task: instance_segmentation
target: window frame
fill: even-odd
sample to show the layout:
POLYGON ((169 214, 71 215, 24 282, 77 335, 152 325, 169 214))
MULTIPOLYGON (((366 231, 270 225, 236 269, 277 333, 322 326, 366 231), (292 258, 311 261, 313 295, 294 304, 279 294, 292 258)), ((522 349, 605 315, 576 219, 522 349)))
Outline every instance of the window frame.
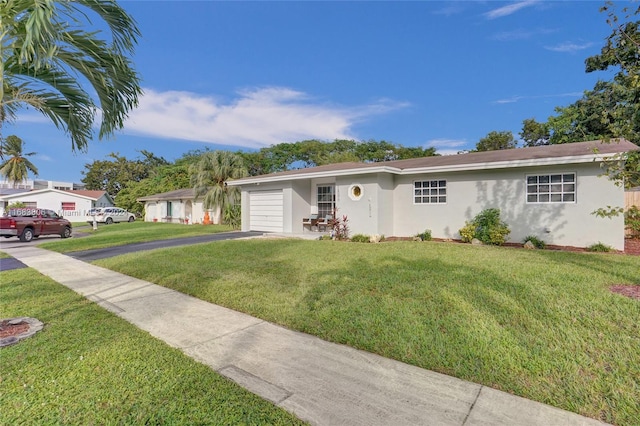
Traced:
POLYGON ((329 215, 334 215, 336 208, 336 188, 335 184, 316 184, 316 205, 318 217, 325 217, 329 215), (330 191, 326 192, 322 192, 320 188, 330 188, 330 191), (325 196, 331 197, 331 200, 321 199, 321 195, 324 199, 325 196), (329 209, 324 205, 330 205, 329 209))
POLYGON ((564 172, 544 173, 533 173, 525 175, 525 204, 540 204, 544 205, 551 204, 577 204, 577 173, 574 171, 562 171, 564 172), (564 180, 568 175, 572 175, 572 180, 564 180), (530 187, 536 187, 536 192, 530 192, 530 187), (553 190, 553 187, 560 185, 560 190, 553 190), (565 185, 568 187, 573 186, 572 190, 565 189, 565 185), (548 199, 540 201, 541 195, 548 199), (529 199, 534 196, 537 197, 535 201, 529 199), (536 178, 536 182, 532 182, 530 178, 536 178), (541 178, 548 178, 544 181, 541 181, 541 178), (561 198, 554 200, 554 196, 561 198), (557 179, 554 181, 554 176, 557 179), (557 178, 559 175, 559 181, 557 178))
POLYGON ((448 191, 447 193, 448 183, 447 179, 437 178, 439 179, 417 179, 412 182, 412 201, 413 205, 446 205, 448 202, 448 191), (429 186, 423 186, 426 182, 429 186), (421 192, 421 194, 417 194, 417 190, 421 192), (428 194, 423 193, 427 190, 428 194), (419 182, 420 186, 416 186, 419 182), (431 185, 435 182, 435 186, 431 185), (428 198, 428 202, 424 200, 428 198), (437 191, 434 193, 431 191, 437 191), (419 197, 420 201, 417 200, 419 197))

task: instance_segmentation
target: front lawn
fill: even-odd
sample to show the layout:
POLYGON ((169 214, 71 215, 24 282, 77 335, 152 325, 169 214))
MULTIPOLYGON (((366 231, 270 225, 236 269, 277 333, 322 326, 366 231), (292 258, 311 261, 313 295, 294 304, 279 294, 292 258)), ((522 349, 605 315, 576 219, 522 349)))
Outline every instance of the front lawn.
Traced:
POLYGON ((230 227, 226 225, 191 225, 147 222, 138 221, 134 222, 115 223, 110 225, 98 224, 98 229, 94 231, 91 225, 73 227, 73 238, 42 243, 38 247, 59 252, 68 252, 95 249, 165 239, 203 235, 231 231, 230 227))
POLYGON ((80 296, 31 269, 0 272, 0 319, 25 316, 34 317, 45 323, 44 329, 35 335, 12 346, 0 348, 0 425, 47 425, 60 424, 91 425, 168 424, 255 425, 272 424, 289 425, 302 423, 293 416, 220 376, 208 367, 199 363, 80 296))
POLYGON ((634 425, 640 417, 640 301, 610 293, 608 286, 616 284, 640 285, 640 257, 635 256, 514 249, 431 242, 404 242, 373 244, 318 241, 256 239, 241 241, 226 241, 133 254, 97 261, 96 264, 187 293, 193 296, 333 341, 492 387, 612 423, 634 425))

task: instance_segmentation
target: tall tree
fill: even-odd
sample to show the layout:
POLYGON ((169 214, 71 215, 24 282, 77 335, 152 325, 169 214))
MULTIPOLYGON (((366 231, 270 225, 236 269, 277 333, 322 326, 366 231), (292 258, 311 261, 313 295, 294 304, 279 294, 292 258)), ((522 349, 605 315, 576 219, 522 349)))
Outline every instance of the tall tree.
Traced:
POLYGON ((116 198, 120 191, 133 182, 137 182, 152 175, 157 168, 169 164, 163 157, 157 157, 149 152, 144 150, 140 152, 145 158, 143 159, 129 160, 125 156, 121 156, 117 153, 111 153, 107 156, 112 160, 96 160, 89 164, 85 164, 85 169, 82 173, 84 176, 82 180, 87 189, 96 190, 104 190, 112 196, 116 198))
POLYGON ((35 152, 23 153, 23 143, 22 139, 14 135, 10 135, 2 142, 2 151, 7 159, 0 164, 0 173, 7 181, 11 182, 14 188, 21 182, 26 180, 29 172, 38 175, 38 169, 27 157, 35 155, 35 152))
POLYGON ((484 151, 511 149, 516 147, 517 143, 511 131, 492 131, 489 133, 476 144, 475 152, 484 151))
POLYGON ((60 129, 64 130, 72 141, 72 150, 85 150, 93 134, 93 124, 99 108, 101 119, 98 138, 108 137, 122 127, 129 111, 137 106, 140 93, 139 78, 129 58, 140 34, 134 20, 113 0, 2 0, 0 4, 0 66, 2 73, 0 88, 0 128, 5 121, 14 119, 20 106, 32 107, 44 114, 60 129), (108 26, 112 35, 108 41, 99 38, 100 32, 89 28, 96 17, 108 26), (83 87, 83 81, 89 84, 90 90, 83 87), (96 101, 90 93, 96 93, 96 101))
POLYGON ((519 135, 524 142, 525 146, 529 147, 545 145, 549 144, 550 135, 549 126, 547 123, 539 123, 533 118, 523 120, 523 128, 519 135))
POLYGON ((612 84, 612 91, 616 94, 613 105, 608 105, 607 112, 612 119, 606 121, 609 126, 609 131, 616 137, 624 137, 640 144, 640 18, 640 6, 628 6, 621 9, 621 18, 618 17, 615 4, 608 0, 600 10, 608 15, 607 23, 612 27, 612 31, 600 53, 586 59, 585 64, 587 73, 606 70, 613 68, 615 73, 612 84))
POLYGON ((226 183, 229 179, 235 179, 247 176, 247 171, 242 158, 234 153, 227 151, 213 151, 204 153, 196 164, 191 165, 189 169, 191 179, 191 183, 197 198, 203 197, 203 207, 206 209, 213 209, 215 217, 213 222, 219 222, 221 214, 229 206, 238 204, 240 193, 238 187, 234 186, 227 186, 226 183))

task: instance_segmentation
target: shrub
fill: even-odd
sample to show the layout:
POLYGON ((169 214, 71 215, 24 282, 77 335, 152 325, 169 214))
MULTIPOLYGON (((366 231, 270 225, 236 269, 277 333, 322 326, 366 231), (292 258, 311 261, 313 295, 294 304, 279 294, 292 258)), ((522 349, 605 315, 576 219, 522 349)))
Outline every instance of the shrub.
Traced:
POLYGON ((497 245, 501 245, 505 242, 510 230, 505 222, 501 221, 500 216, 500 210, 496 208, 492 208, 484 210, 474 217, 473 221, 466 222, 465 227, 459 230, 461 237, 464 242, 469 242, 475 238, 486 244, 497 245))
POLYGON ((240 204, 226 204, 224 208, 223 217, 223 223, 230 225, 234 229, 241 229, 241 208, 240 204))
POLYGON ((523 241, 524 244, 528 241, 529 241, 533 244, 535 248, 540 249, 545 249, 546 247, 546 243, 541 239, 533 235, 528 235, 530 236, 525 237, 523 241))
POLYGON ((432 235, 431 230, 427 229, 421 233, 418 233, 416 236, 420 238, 423 241, 429 241, 432 239, 432 235))
POLYGON ((473 223, 467 222, 465 226, 461 229, 459 231, 462 241, 468 243, 472 241, 474 237, 475 233, 476 226, 473 223))
POLYGON ((593 252, 610 252, 614 249, 613 248, 600 242, 597 243, 592 245, 588 247, 587 248, 588 251, 593 252))
POLYGON ((354 242, 364 243, 368 243, 370 242, 370 238, 368 235, 360 234, 356 234, 351 237, 351 241, 354 242))
POLYGON ((640 238, 640 209, 634 205, 625 211, 624 216, 625 226, 629 231, 629 236, 636 238, 640 238))
POLYGON ((341 218, 334 214, 335 219, 332 221, 331 226, 332 229, 331 234, 331 238, 339 240, 344 240, 348 239, 349 231, 348 224, 348 219, 346 215, 343 215, 341 218))

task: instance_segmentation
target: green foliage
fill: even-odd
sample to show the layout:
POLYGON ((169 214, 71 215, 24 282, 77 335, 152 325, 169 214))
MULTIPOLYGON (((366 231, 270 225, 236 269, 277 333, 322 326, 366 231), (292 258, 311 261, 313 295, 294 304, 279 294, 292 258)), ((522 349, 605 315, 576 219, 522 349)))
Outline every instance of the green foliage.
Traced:
POLYGON ((500 210, 496 208, 491 208, 484 210, 474 217, 471 222, 466 222, 466 226, 459 230, 463 241, 469 243, 474 237, 485 244, 496 245, 501 245, 505 242, 510 230, 505 222, 501 221, 500 216, 500 210))
POLYGON ((137 74, 130 59, 140 34, 134 20, 114 1, 67 1, 7 0, 0 2, 0 19, 2 30, 2 83, 0 87, 0 130, 3 122, 13 120, 22 107, 32 107, 48 118, 60 129, 70 136, 73 150, 85 150, 94 133, 93 126, 99 109, 101 121, 98 136, 102 138, 110 136, 123 126, 128 113, 138 105, 138 97, 142 92, 137 74))
POLYGON ((368 243, 370 242, 370 238, 368 235, 360 234, 356 234, 352 236, 350 240, 351 242, 364 243, 368 243))
POLYGON ((523 120, 523 129, 519 134, 523 141, 526 147, 540 146, 549 144, 550 134, 549 125, 546 123, 539 123, 533 118, 523 120))
POLYGON ((306 140, 293 143, 283 143, 264 148, 257 152, 237 152, 242 157, 250 175, 252 176, 288 170, 301 167, 313 167, 327 164, 350 161, 355 162, 377 162, 431 156, 437 155, 434 148, 408 147, 384 141, 376 141, 372 140, 366 141, 344 140, 337 139, 331 142, 325 142, 317 140, 306 140))
POLYGON ((432 233, 430 229, 427 229, 421 233, 419 233, 415 236, 418 237, 423 241, 431 241, 432 239, 432 233))
POLYGON ((223 213, 223 223, 228 225, 235 229, 241 229, 241 204, 226 204, 223 213))
MULTIPOLYGON (((117 153, 111 153, 107 156, 111 160, 95 160, 90 164, 85 164, 85 171, 82 172, 84 176, 81 182, 85 183, 87 189, 94 190, 103 190, 116 199, 116 203, 118 203, 117 197, 122 190, 133 183, 151 177, 160 166, 165 166, 169 164, 164 158, 155 156, 147 151, 141 151, 144 157, 143 159, 128 160, 125 156, 121 156, 117 153)), ((129 203, 126 208, 133 207, 129 203)), ((119 206, 125 208, 124 204, 119 206)))
MULTIPOLYGON (((14 135, 10 135, 5 140, 0 143, 0 151, 6 160, 0 163, 0 174, 9 182, 15 186, 20 183, 26 180, 29 172, 38 175, 38 169, 27 157, 35 155, 35 152, 23 153, 23 147, 24 143, 21 138, 14 135)), ((0 127, 2 123, 0 119, 0 127)))
POLYGON ((211 209, 218 210, 224 214, 227 205, 232 205, 239 204, 240 192, 239 187, 226 185, 227 180, 241 178, 247 176, 247 171, 240 156, 231 152, 218 150, 204 153, 197 162, 189 166, 190 181, 194 191, 196 199, 202 197, 203 205, 204 209, 211 209))
POLYGON ((625 222, 625 226, 628 230, 631 236, 636 238, 640 238, 640 209, 636 206, 632 206, 624 212, 624 216, 625 222))
POLYGON ((475 152, 497 150, 512 149, 517 147, 517 143, 511 131, 503 131, 499 132, 495 131, 491 131, 488 135, 481 139, 476 145, 475 152))
POLYGON ((24 208, 26 207, 26 203, 18 201, 19 202, 14 202, 10 203, 7 207, 7 210, 13 209, 24 208))
POLYGON ((130 181, 126 185, 118 194, 116 200, 116 205, 135 213, 143 214, 144 205, 137 201, 138 198, 155 194, 169 192, 175 190, 189 188, 190 184, 188 169, 186 164, 180 165, 162 165, 150 170, 150 176, 139 181, 130 181))
POLYGON ((587 247, 587 250, 591 252, 609 252, 613 251, 613 248, 603 243, 599 242, 598 242, 587 247))
POLYGON ((474 223, 472 222, 466 222, 465 226, 459 230, 459 232, 461 236, 461 240, 464 242, 468 243, 472 241, 475 236, 476 227, 474 223))
POLYGON ((531 242, 534 246, 535 248, 540 249, 545 249, 546 247, 546 243, 541 239, 536 236, 532 235, 528 235, 530 236, 527 236, 523 239, 523 243, 531 242))

